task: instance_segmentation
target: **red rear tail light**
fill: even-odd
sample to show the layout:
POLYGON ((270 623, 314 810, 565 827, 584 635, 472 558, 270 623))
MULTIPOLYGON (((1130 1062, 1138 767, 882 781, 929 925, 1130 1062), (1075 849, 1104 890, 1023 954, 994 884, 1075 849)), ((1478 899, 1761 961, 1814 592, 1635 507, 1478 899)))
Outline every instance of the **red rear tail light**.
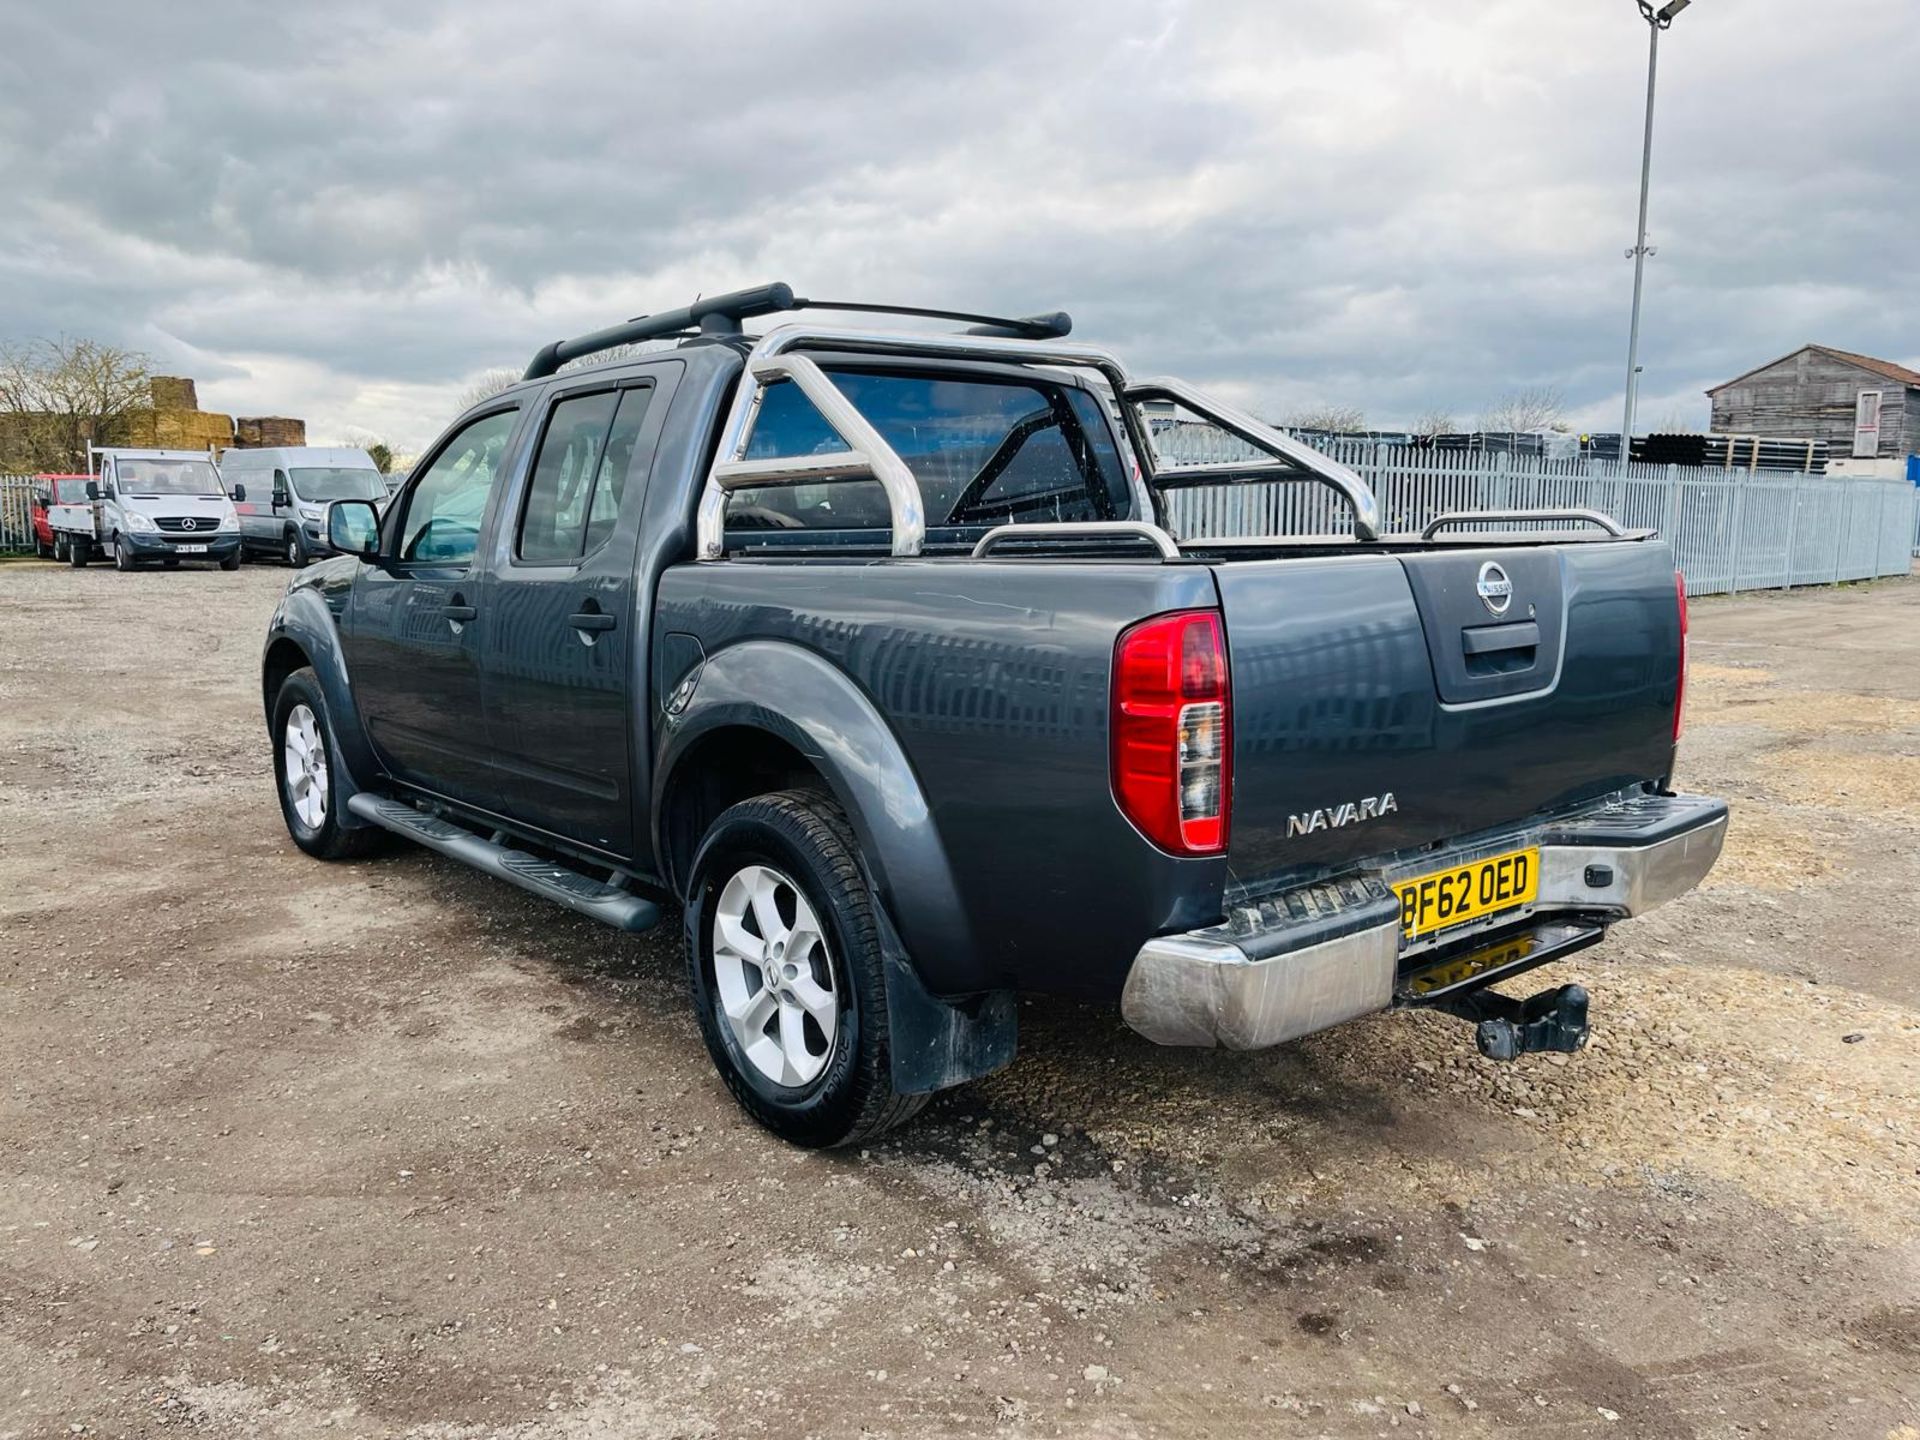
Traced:
POLYGON ((1116 644, 1112 691, 1111 764, 1113 794, 1123 813, 1159 848, 1180 855, 1216 854, 1226 849, 1231 798, 1231 697, 1221 618, 1216 610, 1176 612, 1144 621, 1123 632, 1116 644))
POLYGON ((1684 574, 1677 571, 1675 577, 1679 624, 1679 659, 1673 722, 1673 740, 1677 746, 1683 730, 1683 714, 1689 655, 1689 608, 1684 574))

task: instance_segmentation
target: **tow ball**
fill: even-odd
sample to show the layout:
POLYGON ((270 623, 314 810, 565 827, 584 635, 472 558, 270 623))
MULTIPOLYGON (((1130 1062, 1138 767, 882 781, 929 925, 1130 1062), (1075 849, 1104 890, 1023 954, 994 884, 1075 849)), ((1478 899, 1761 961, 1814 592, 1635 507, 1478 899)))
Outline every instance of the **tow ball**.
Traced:
POLYGON ((1589 1035, 1589 994, 1582 985, 1566 984, 1519 1001, 1486 988, 1441 1003, 1439 1008, 1476 1025, 1475 1036, 1478 1051, 1491 1060, 1512 1061, 1522 1054, 1546 1052, 1575 1053, 1586 1045, 1589 1035))

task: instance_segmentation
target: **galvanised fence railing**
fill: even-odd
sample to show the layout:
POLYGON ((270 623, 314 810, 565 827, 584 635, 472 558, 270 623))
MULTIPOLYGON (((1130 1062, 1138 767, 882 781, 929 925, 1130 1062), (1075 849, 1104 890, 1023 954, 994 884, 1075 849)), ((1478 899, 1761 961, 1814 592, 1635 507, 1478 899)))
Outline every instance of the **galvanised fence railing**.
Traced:
POLYGON ((0 553, 34 551, 35 545, 31 524, 31 498, 35 483, 31 477, 0 475, 0 553))
MULTIPOLYGON (((1337 442, 1317 447, 1355 469, 1375 491, 1388 531, 1413 531, 1447 511, 1526 508, 1592 508, 1632 528, 1653 528, 1672 542, 1691 593, 1705 594, 1907 575, 1920 548, 1920 489, 1907 481, 1593 461, 1585 458, 1554 460, 1337 442)), ((1347 532, 1352 520, 1338 496, 1317 482, 1268 481, 1171 490, 1171 522, 1182 539, 1265 534, 1332 534, 1347 532)), ((1179 465, 1259 458, 1254 450, 1211 426, 1180 424, 1155 431, 1161 461, 1176 473, 1179 465)))
MULTIPOLYGON (((1920 487, 1901 481, 1628 464, 1429 451, 1361 444, 1333 444, 1320 447, 1358 471, 1375 490, 1389 531, 1414 531, 1445 510, 1572 507, 1600 509, 1629 527, 1655 529, 1672 540, 1692 594, 1827 583, 1907 573, 1920 550, 1920 487)), ((1253 534, 1326 534, 1342 532, 1351 522, 1337 496, 1315 482, 1262 482, 1171 491, 1173 528, 1186 539, 1253 534)), ((1255 452, 1210 426, 1181 425, 1157 432, 1161 460, 1168 465, 1257 458, 1255 452)), ((32 477, 0 475, 0 553, 34 550, 30 513, 32 477)))

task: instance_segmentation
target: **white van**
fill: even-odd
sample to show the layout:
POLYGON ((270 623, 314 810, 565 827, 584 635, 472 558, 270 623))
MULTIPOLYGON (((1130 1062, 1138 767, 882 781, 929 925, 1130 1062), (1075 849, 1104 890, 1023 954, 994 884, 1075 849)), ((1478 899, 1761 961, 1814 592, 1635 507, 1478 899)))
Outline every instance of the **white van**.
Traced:
POLYGON ((57 543, 75 567, 87 564, 95 555, 111 554, 118 569, 127 572, 152 559, 174 569, 183 559, 208 560, 229 571, 239 566, 241 545, 236 508, 222 492, 222 479, 210 455, 204 452, 89 446, 90 477, 85 484, 85 501, 56 504, 49 512, 57 543))
POLYGON ((278 554, 296 568, 333 551, 326 538, 325 506, 331 501, 363 498, 384 507, 388 494, 384 478, 366 451, 357 448, 308 446, 225 450, 219 466, 238 513, 245 552, 278 554))

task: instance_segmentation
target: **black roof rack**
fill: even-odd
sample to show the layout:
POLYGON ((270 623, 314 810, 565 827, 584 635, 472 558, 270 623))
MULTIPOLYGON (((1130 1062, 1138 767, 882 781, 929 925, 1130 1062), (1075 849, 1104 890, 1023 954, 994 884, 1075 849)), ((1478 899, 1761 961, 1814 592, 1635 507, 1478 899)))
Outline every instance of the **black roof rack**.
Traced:
POLYGON ((630 343, 689 335, 736 335, 745 320, 771 314, 807 309, 889 314, 966 322, 966 333, 1016 339, 1046 340, 1062 338, 1071 332, 1072 320, 1064 311, 1019 318, 1010 318, 930 308, 855 302, 818 301, 795 296, 789 284, 775 283, 704 298, 682 308, 639 317, 580 337, 549 343, 534 355, 521 378, 531 380, 551 375, 567 362, 630 343))

